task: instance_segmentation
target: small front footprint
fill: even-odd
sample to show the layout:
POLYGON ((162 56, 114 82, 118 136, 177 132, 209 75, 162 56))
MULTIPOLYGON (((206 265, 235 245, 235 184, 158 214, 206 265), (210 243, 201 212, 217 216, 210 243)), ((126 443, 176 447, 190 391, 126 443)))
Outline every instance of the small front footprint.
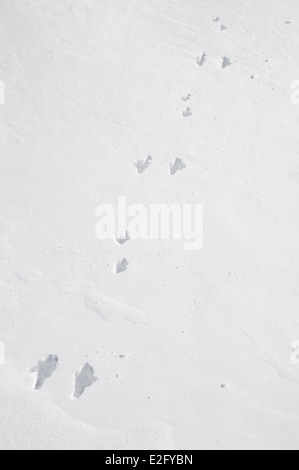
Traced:
POLYGON ((191 94, 186 95, 188 96, 183 96, 181 99, 181 101, 186 102, 190 100, 192 96, 191 94))
POLYGON ((39 361, 37 365, 30 370, 30 374, 37 373, 37 378, 35 386, 35 390, 37 390, 41 389, 45 382, 52 374, 56 369, 58 364, 58 357, 54 355, 49 355, 46 360, 43 360, 39 361))
POLYGON ((94 374, 94 370, 87 362, 82 369, 76 373, 75 378, 75 387, 73 395, 73 398, 79 399, 82 395, 87 387, 89 387, 95 382, 99 379, 96 378, 94 374))
POLYGON ((115 268, 115 273, 118 274, 119 274, 126 271, 128 268, 129 264, 126 258, 125 258, 122 260, 117 262, 115 268))
POLYGON ((171 175, 175 175, 177 172, 182 170, 186 168, 186 166, 184 162, 181 159, 177 158, 176 158, 174 162, 170 164, 170 173, 171 175))
POLYGON ((123 235, 119 237, 116 239, 119 244, 122 245, 126 243, 126 242, 130 240, 129 234, 127 230, 125 234, 126 235, 123 235))
POLYGON ((139 160, 133 165, 137 168, 137 170, 138 174, 142 174, 151 164, 153 159, 151 159, 153 158, 149 155, 145 161, 139 160))
POLYGON ((202 67, 206 61, 207 57, 207 55, 204 51, 197 59, 197 65, 201 66, 202 67))

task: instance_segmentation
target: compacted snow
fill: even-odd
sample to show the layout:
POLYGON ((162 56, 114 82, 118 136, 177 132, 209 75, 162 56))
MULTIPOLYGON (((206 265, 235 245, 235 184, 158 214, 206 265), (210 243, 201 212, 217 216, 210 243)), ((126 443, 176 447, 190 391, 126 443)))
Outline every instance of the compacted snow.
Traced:
POLYGON ((298 106, 295 82, 299 80, 299 0, 63 0, 0 0, 0 73, 2 100, 0 107, 0 356, 0 381, 0 449, 299 449, 299 370, 294 341, 299 340, 299 210, 298 106), (204 209, 204 242, 201 250, 186 251, 184 240, 134 240, 124 231, 116 240, 100 240, 95 236, 98 204, 117 204, 118 196, 125 196, 129 204, 202 204, 204 209))

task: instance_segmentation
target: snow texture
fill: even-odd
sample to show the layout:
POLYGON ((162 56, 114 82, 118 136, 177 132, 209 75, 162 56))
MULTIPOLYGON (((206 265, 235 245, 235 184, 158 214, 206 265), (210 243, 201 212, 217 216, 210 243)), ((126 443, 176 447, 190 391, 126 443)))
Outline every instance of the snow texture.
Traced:
POLYGON ((0 448, 6 450, 171 449, 238 450, 299 450, 298 366, 289 358, 297 356, 290 346, 299 338, 298 305, 299 267, 299 208, 298 108, 290 98, 299 94, 291 85, 299 80, 298 58, 299 24, 298 0, 25 0, 0 0, 0 260, 0 339, 5 361, 0 366, 0 448), (118 196, 126 196, 129 204, 202 204, 204 208, 204 243, 201 251, 185 252, 183 240, 136 240, 124 228, 110 240, 97 240, 95 211, 99 204, 116 204, 118 196))

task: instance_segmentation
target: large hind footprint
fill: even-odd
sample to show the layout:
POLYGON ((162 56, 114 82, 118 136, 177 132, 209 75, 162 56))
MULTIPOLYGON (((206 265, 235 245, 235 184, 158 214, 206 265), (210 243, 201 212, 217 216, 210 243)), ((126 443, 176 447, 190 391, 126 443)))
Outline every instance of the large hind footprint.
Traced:
POLYGON ((96 378, 94 374, 94 369, 87 362, 82 369, 76 373, 75 378, 75 389, 73 394, 73 398, 79 399, 82 395, 87 387, 89 387, 95 382, 99 379, 96 378))
POLYGON ((232 65, 232 63, 228 57, 223 57, 222 59, 222 63, 221 68, 223 69, 227 67, 232 65))
POLYGON ((58 357, 54 355, 49 355, 46 360, 43 360, 39 361, 37 365, 30 370, 30 374, 37 373, 37 378, 35 386, 35 390, 37 390, 41 389, 45 382, 52 374, 56 369, 58 364, 58 357))
POLYGON ((137 168, 137 171, 140 175, 141 174, 151 165, 153 158, 149 155, 145 161, 139 160, 133 165, 137 168))
POLYGON ((192 111, 190 107, 187 107, 185 111, 182 112, 183 117, 191 117, 192 115, 192 111))
POLYGON ((177 158, 176 158, 174 162, 175 163, 170 163, 170 173, 171 175, 175 175, 177 172, 182 170, 186 168, 186 166, 184 162, 181 159, 177 158))

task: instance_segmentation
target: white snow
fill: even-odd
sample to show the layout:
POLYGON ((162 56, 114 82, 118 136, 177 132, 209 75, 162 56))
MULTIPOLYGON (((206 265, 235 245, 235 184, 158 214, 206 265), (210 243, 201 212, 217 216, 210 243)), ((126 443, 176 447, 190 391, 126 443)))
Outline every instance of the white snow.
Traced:
POLYGON ((83 0, 0 0, 0 82, 5 85, 5 103, 0 105, 0 339, 5 347, 5 364, 0 366, 0 449, 299 449, 299 366, 291 362, 292 344, 299 339, 298 293, 299 271, 299 208, 298 107, 291 103, 292 83, 299 79, 299 9, 297 0, 83 0), (123 239, 99 241, 95 235, 97 205, 117 203, 118 196, 126 196, 132 204, 204 204, 204 244, 201 251, 184 251, 184 241, 135 241, 124 233, 123 239), (44 383, 36 391, 38 372, 44 383))

